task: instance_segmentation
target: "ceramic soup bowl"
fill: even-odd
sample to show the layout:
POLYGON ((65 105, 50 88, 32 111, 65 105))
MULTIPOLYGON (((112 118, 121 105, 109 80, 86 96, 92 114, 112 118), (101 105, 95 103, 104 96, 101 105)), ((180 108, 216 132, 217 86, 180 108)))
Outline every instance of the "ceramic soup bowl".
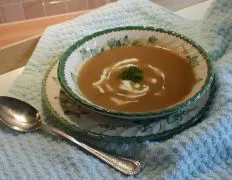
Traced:
POLYGON ((61 85, 65 92, 77 102, 91 110, 106 115, 123 119, 138 120, 144 119, 159 118, 169 115, 172 113, 178 113, 186 109, 201 99, 208 90, 212 82, 213 78, 212 68, 206 53, 200 46, 188 38, 175 32, 159 28, 136 26, 130 26, 126 27, 120 27, 106 30, 87 36, 80 40, 79 40, 66 51, 60 60, 58 68, 58 77, 61 85), (105 108, 92 103, 86 98, 80 90, 77 84, 79 72, 83 64, 96 55, 110 49, 125 46, 134 46, 134 45, 138 46, 162 47, 180 55, 189 63, 195 75, 196 81, 190 93, 182 100, 172 106, 157 111, 149 112, 121 112, 105 108))

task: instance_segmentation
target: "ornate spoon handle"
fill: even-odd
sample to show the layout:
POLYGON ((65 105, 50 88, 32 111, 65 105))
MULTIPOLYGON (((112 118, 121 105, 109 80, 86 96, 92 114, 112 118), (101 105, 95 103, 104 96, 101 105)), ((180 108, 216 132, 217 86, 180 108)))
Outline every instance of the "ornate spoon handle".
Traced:
POLYGON ((74 138, 63 132, 55 128, 51 127, 47 125, 43 125, 43 129, 45 129, 51 131, 56 134, 59 135, 64 138, 68 139, 74 143, 78 145, 93 155, 97 157, 101 160, 105 162, 114 168, 123 173, 126 175, 133 175, 138 174, 141 170, 141 166, 139 162, 131 159, 118 156, 114 156, 93 148, 83 143, 78 141, 74 138))

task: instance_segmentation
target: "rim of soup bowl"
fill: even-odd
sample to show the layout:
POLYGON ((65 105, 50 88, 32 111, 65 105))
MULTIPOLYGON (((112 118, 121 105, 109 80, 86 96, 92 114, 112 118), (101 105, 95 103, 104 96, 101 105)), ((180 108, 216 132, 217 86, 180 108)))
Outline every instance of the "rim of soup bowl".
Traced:
POLYGON ((211 61, 210 63, 209 57, 203 48, 191 39, 185 36, 180 34, 173 31, 162 28, 158 28, 141 26, 126 26, 122 27, 117 27, 96 32, 81 39, 76 42, 71 46, 67 49, 60 59, 57 71, 59 81, 64 91, 72 98, 82 105, 90 110, 106 115, 113 117, 127 119, 146 119, 163 117, 170 114, 177 112, 182 111, 188 106, 198 101, 207 91, 210 87, 212 83, 214 75, 213 76, 211 61), (68 58, 72 53, 72 52, 78 48, 86 42, 92 39, 105 34, 121 31, 125 31, 126 30, 152 31, 163 33, 166 33, 181 39, 185 41, 192 46, 197 49, 199 53, 204 57, 202 58, 206 61, 207 67, 207 77, 205 83, 197 93, 193 96, 189 98, 178 104, 168 108, 164 108, 157 111, 145 112, 131 112, 117 111, 105 108, 89 102, 85 100, 85 97, 81 97, 74 92, 69 86, 65 78, 65 72, 64 70, 65 64, 68 58))

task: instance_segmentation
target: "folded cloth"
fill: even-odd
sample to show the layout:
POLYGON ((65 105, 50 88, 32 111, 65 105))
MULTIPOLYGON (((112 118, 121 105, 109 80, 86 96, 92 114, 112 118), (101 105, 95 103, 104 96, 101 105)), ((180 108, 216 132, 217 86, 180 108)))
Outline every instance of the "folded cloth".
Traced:
MULTIPOLYGON (((57 25, 48 28, 43 35, 23 72, 15 82, 7 95, 19 98, 35 106, 42 114, 45 121, 48 122, 50 117, 49 112, 45 112, 43 108, 41 93, 41 83, 44 75, 47 70, 60 56, 67 48, 80 38, 97 31, 118 26, 135 25, 149 26, 166 28, 183 34, 191 38, 199 44, 206 50, 213 62, 214 70, 216 74, 216 83, 217 89, 214 100, 207 117, 205 117, 204 121, 193 127, 166 141, 160 142, 127 143, 101 142, 90 141, 99 147, 125 155, 134 157, 142 162, 143 167, 143 171, 135 177, 142 179, 191 179, 195 178, 204 179, 231 179, 232 173, 232 63, 232 0, 216 0, 210 8, 202 21, 188 21, 174 14, 168 10, 147 0, 122 0, 107 5, 79 18, 57 25)), ((75 145, 71 145, 59 138, 46 134, 41 131, 24 134, 17 133, 1 126, 0 133, 0 179, 114 179, 133 179, 133 177, 126 177, 90 155, 85 153, 78 149, 75 145)))

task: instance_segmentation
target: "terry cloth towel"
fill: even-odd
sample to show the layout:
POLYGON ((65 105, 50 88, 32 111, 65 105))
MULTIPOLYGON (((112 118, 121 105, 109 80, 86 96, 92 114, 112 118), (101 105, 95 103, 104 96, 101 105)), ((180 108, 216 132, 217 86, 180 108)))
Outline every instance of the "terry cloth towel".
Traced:
POLYGON ((43 111, 41 92, 41 83, 44 75, 47 70, 69 46, 79 39, 89 34, 108 28, 130 25, 141 25, 166 28, 185 35, 189 37, 201 45, 207 52, 213 62, 214 70, 216 74, 216 83, 217 89, 214 100, 208 115, 202 122, 191 128, 190 128, 168 140, 161 142, 125 143, 103 142, 96 142, 92 141, 95 145, 107 150, 127 156, 131 156, 141 161, 143 166, 143 171, 138 175, 134 177, 127 177, 116 171, 92 156, 81 151, 76 145, 70 144, 60 138, 44 133, 41 131, 23 134, 15 132, 1 126, 0 131, 0 179, 114 179, 165 179, 169 180, 174 179, 231 179, 232 175, 232 57, 232 0, 216 0, 210 8, 202 21, 188 21, 174 14, 170 11, 147 0, 122 0, 115 3, 109 4, 88 14, 67 22, 50 27, 45 31, 36 48, 25 69, 9 91, 8 95, 19 98, 31 104, 41 111, 45 121, 48 121, 50 117, 43 111))

